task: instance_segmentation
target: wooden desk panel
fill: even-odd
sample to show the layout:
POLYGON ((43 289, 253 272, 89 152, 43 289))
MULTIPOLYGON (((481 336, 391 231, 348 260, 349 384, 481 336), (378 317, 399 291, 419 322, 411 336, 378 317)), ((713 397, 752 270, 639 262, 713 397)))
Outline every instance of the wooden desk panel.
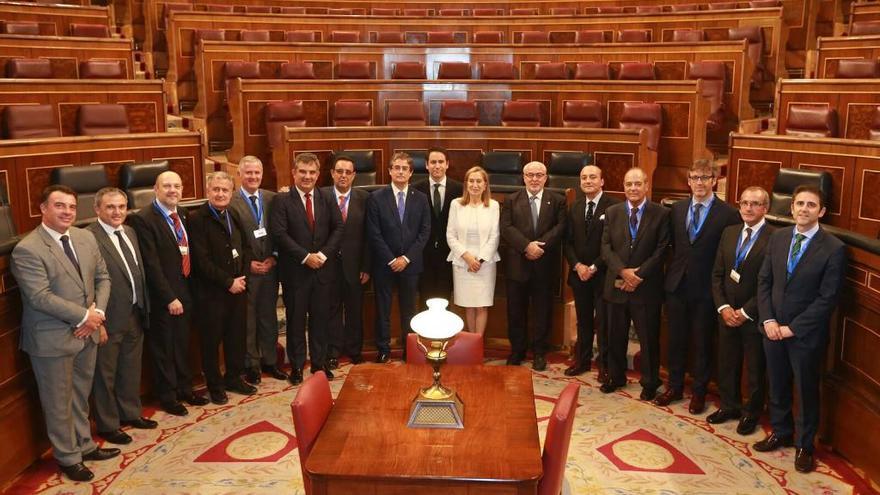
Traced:
POLYGON ((851 30, 853 22, 872 21, 876 21, 880 20, 880 6, 875 2, 862 2, 854 1, 850 6, 848 31, 851 30))
POLYGON ((79 63, 91 59, 122 62, 125 71, 126 79, 134 79, 133 53, 133 43, 131 39, 110 38, 106 39, 71 37, 28 36, 23 35, 0 35, 0 67, 4 67, 7 60, 15 58, 45 58, 50 60, 55 78, 64 79, 77 79, 79 75, 79 63))
POLYGON ((314 495, 411 493, 430 494, 535 494, 542 471, 541 454, 535 409, 531 372, 523 367, 491 366, 443 366, 443 383, 456 391, 464 404, 464 429, 413 429, 406 426, 411 402, 421 388, 431 384, 431 368, 427 365, 408 365, 394 366, 366 364, 352 368, 314 445, 306 464, 314 495))
POLYGON ((876 109, 880 104, 880 93, 877 79, 826 79, 790 80, 782 79, 778 84, 777 109, 778 107, 777 133, 781 135, 788 126, 787 117, 790 104, 808 104, 828 107, 837 111, 839 133, 840 137, 851 139, 869 139, 869 131, 876 109))
POLYGON ((817 42, 817 53, 815 66, 810 68, 812 72, 810 77, 819 78, 836 78, 838 61, 842 59, 880 59, 880 35, 864 36, 820 37, 817 42))
POLYGON ((111 29, 110 8, 105 7, 86 5, 36 4, 32 3, 1 1, 0 6, 0 20, 7 21, 19 21, 38 22, 40 26, 40 34, 54 36, 68 36, 70 24, 76 23, 104 25, 111 29))

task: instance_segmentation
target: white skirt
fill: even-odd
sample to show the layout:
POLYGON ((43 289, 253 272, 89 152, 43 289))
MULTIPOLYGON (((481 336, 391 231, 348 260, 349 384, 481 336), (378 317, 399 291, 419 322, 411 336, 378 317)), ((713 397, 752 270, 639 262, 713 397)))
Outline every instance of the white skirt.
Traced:
POLYGON ((460 307, 488 307, 493 306, 497 263, 484 263, 477 273, 468 272, 466 267, 453 264, 454 304, 460 307))

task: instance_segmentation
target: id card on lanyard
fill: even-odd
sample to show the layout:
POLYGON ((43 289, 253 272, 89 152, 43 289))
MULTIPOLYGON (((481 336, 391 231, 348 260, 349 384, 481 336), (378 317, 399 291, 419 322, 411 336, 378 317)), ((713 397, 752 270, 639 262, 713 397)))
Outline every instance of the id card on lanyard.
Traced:
POLYGON ((253 231, 254 238, 259 239, 267 235, 267 230, 262 224, 263 211, 259 195, 257 197, 256 205, 252 202, 249 199, 242 190, 238 191, 252 212, 256 221, 258 228, 253 231))
POLYGON ((739 242, 735 254, 735 258, 733 267, 730 272, 730 279, 739 284, 741 276, 738 271, 763 229, 763 225, 760 229, 756 230, 747 244, 743 242, 739 242))

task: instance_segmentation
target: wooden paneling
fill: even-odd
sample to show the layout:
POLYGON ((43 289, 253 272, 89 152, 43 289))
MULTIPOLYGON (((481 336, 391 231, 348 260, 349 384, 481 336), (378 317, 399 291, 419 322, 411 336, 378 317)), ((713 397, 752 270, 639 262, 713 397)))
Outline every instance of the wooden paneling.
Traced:
POLYGON ((49 4, 38 4, 19 2, 0 2, 0 21, 20 21, 37 22, 40 26, 40 34, 54 36, 67 36, 70 24, 97 24, 104 25, 109 28, 112 26, 109 7, 71 5, 49 4))
POLYGON ((880 35, 865 36, 820 37, 817 42, 817 51, 816 64, 810 77, 821 78, 836 78, 838 61, 842 59, 880 59, 880 35))
POLYGON ((851 6, 849 22, 850 30, 853 22, 876 21, 880 20, 880 6, 875 2, 853 2, 851 6))
POLYGON ((20 35, 0 35, 0 67, 5 66, 6 60, 14 58, 45 58, 51 60, 53 67, 53 73, 56 78, 64 78, 75 79, 79 77, 78 68, 79 62, 88 60, 117 61, 122 62, 127 79, 133 79, 135 73, 132 56, 133 42, 129 39, 110 38, 106 39, 67 37, 28 36, 20 35))
POLYGON ((804 104, 830 108, 837 111, 840 137, 851 139, 868 139, 870 127, 874 117, 876 108, 880 103, 880 91, 878 91, 878 80, 870 79, 809 79, 805 80, 783 79, 778 82, 777 109, 778 107, 777 133, 783 134, 787 126, 788 108, 793 104, 804 104))

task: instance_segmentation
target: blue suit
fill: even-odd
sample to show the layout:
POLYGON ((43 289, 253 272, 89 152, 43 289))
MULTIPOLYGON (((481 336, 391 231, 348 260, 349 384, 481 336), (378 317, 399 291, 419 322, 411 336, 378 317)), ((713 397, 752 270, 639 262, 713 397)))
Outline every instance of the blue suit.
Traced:
POLYGON ((366 233, 372 254, 373 266, 373 277, 376 305, 376 344, 380 353, 390 353, 390 321, 393 284, 398 284, 401 325, 401 344, 405 343, 405 337, 409 330, 409 322, 414 315, 419 275, 423 269, 423 251, 431 232, 430 206, 426 195, 409 186, 406 195, 403 221, 400 220, 394 190, 389 186, 373 192, 366 203, 366 233), (410 262, 402 272, 394 273, 388 263, 400 256, 405 256, 410 262))

